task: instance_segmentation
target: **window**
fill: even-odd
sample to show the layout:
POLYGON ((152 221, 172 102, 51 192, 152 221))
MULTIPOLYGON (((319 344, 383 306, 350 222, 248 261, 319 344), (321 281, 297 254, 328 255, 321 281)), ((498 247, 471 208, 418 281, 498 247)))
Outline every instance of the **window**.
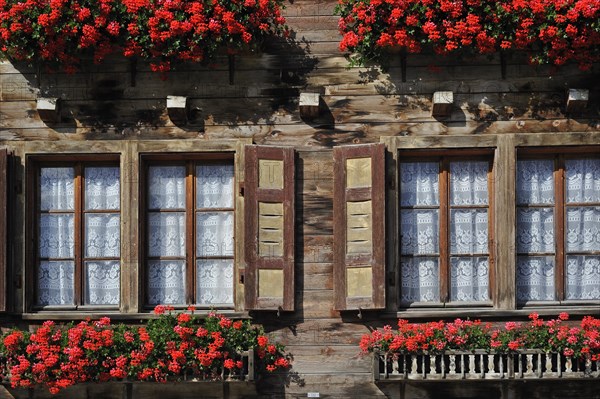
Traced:
POLYGON ((516 215, 517 219, 516 244, 517 302, 522 303, 539 301, 600 300, 600 160, 598 156, 586 156, 571 154, 534 154, 530 151, 517 160, 516 198, 516 215))
POLYGON ((41 306, 104 306, 118 307, 120 299, 120 170, 115 163, 83 162, 40 162, 36 170, 36 226, 37 230, 36 273, 36 305, 41 306))
POLYGON ((146 305, 167 304, 179 305, 195 304, 201 307, 234 307, 234 214, 235 204, 233 155, 212 154, 202 158, 179 161, 165 161, 148 158, 146 171, 145 220, 145 245, 146 305))
POLYGON ((485 302, 490 300, 490 292, 492 263, 491 239, 492 211, 491 157, 480 152, 468 154, 457 151, 452 156, 438 153, 422 154, 416 158, 413 152, 399 153, 400 282, 400 300, 402 304, 421 303, 447 303, 485 302))

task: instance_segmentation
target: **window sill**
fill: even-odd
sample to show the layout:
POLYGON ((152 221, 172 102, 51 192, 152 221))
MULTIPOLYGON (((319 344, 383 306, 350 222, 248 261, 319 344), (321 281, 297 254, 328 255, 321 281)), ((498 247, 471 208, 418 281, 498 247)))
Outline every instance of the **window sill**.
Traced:
MULTIPOLYGON (((98 319, 104 317, 108 317, 112 320, 125 321, 147 320, 156 318, 158 316, 151 312, 145 313, 121 313, 117 311, 110 312, 97 310, 91 311, 76 311, 70 310, 60 311, 54 310, 50 311, 46 310, 37 312, 24 313, 20 315, 22 320, 44 320, 67 321, 75 320, 98 319)), ((248 312, 244 312, 229 310, 213 310, 211 311, 200 311, 196 310, 194 313, 196 316, 203 317, 213 312, 235 319, 242 319, 249 318, 248 312)), ((178 313, 181 311, 175 311, 178 313)))

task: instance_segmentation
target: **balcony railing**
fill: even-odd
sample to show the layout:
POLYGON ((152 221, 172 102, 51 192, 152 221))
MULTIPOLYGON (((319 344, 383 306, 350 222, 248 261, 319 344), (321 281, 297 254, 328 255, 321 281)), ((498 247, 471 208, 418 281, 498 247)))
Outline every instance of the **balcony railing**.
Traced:
POLYGON ((502 354, 478 350, 470 352, 462 351, 448 351, 442 354, 431 355, 425 354, 404 354, 390 355, 375 353, 374 358, 373 372, 375 380, 462 380, 537 379, 567 379, 600 378, 600 360, 596 361, 589 359, 577 359, 558 353, 548 353, 538 350, 523 350, 513 354, 502 354))

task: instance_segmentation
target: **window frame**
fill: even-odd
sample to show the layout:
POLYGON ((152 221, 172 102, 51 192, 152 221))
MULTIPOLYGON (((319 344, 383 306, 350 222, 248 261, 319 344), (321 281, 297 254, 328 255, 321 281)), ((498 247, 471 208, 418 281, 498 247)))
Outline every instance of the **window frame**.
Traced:
MULTIPOLYGON (((164 153, 158 154, 144 153, 140 154, 140 218, 139 239, 141 243, 140 248, 140 293, 142 309, 146 311, 153 309, 156 305, 150 304, 148 298, 147 263, 150 258, 148 254, 147 222, 149 213, 156 210, 149 210, 146 205, 149 188, 147 184, 149 170, 150 166, 185 166, 186 170, 185 184, 186 188, 186 205, 185 209, 186 225, 186 254, 184 258, 186 267, 185 274, 185 304, 172 304, 174 308, 182 309, 192 306, 200 310, 208 310, 215 307, 210 305, 199 305, 195 299, 197 294, 196 261, 202 258, 197 256, 196 239, 196 213, 200 212, 196 206, 196 166, 204 162, 218 164, 231 164, 234 169, 234 179, 233 208, 226 209, 234 214, 234 242, 233 255, 220 257, 218 259, 232 259, 234 267, 233 290, 233 304, 227 305, 218 305, 218 309, 229 310, 235 309, 239 288, 236 282, 236 261, 239 257, 237 241, 237 221, 240 214, 236 203, 238 182, 236 171, 240 167, 236 163, 235 152, 187 152, 185 153, 164 153)), ((215 208, 211 211, 221 211, 221 208, 215 208)))
MULTIPOLYGON (((84 216, 87 212, 84 205, 85 177, 85 167, 94 166, 110 166, 119 168, 120 200, 118 211, 121 225, 123 204, 122 198, 123 186, 123 175, 120 161, 120 155, 116 153, 108 154, 78 154, 32 155, 27 156, 28 191, 27 200, 29 230, 33 236, 27 241, 28 247, 27 253, 31 254, 28 262, 31 266, 32 279, 28 288, 33 295, 29 306, 33 311, 48 310, 64 311, 75 310, 89 311, 94 310, 119 310, 122 300, 122 281, 120 277, 119 304, 115 305, 85 305, 84 264, 86 260, 84 243, 85 239, 84 216), (74 305, 39 305, 38 300, 38 281, 40 261, 39 250, 39 224, 41 212, 40 207, 40 189, 39 182, 40 170, 45 167, 72 167, 74 171, 74 210, 70 213, 74 214, 74 254, 73 258, 74 266, 74 305)), ((121 239, 119 260, 120 274, 122 274, 123 264, 122 257, 123 243, 121 239)), ((122 229, 120 229, 120 239, 122 236, 122 229)), ((114 214, 116 210, 112 210, 114 214)))
MULTIPOLYGON (((448 150, 414 149, 410 150, 398 149, 397 179, 398 199, 395 204, 398 210, 397 222, 397 231, 398 237, 402 236, 401 218, 400 214, 403 209, 425 209, 421 207, 402 207, 399 198, 401 187, 401 164, 407 162, 438 162, 439 205, 434 208, 439 210, 438 240, 439 278, 439 301, 423 302, 419 301, 411 302, 402 301, 401 261, 403 257, 419 257, 419 255, 402 255, 399 240, 398 245, 398 266, 399 284, 397 292, 399 308, 423 308, 448 307, 452 308, 492 306, 495 282, 495 267, 494 236, 495 223, 494 200, 495 196, 494 183, 494 156, 493 149, 452 149, 448 150), (450 196, 450 162, 468 161, 466 160, 484 161, 488 163, 487 177, 488 201, 486 208, 488 212, 488 276, 488 298, 483 301, 474 301, 464 302, 451 300, 451 242, 450 220, 452 209, 478 209, 484 207, 472 205, 467 207, 451 205, 450 196)), ((434 255, 421 255, 429 258, 434 255)))
MULTIPOLYGON (((589 206, 600 207, 600 203, 579 203, 569 204, 566 200, 566 170, 565 161, 571 159, 600 159, 600 146, 587 146, 581 147, 569 146, 551 147, 543 146, 534 148, 521 146, 516 148, 515 173, 517 169, 518 161, 536 159, 553 161, 553 195, 554 202, 552 206, 554 223, 553 230, 555 239, 553 256, 555 263, 554 289, 555 299, 546 301, 540 300, 521 302, 517 301, 516 305, 520 308, 533 308, 543 306, 566 306, 600 304, 599 300, 588 300, 582 299, 570 300, 566 299, 566 258, 568 254, 566 244, 566 211, 569 206, 589 206)), ((515 199, 514 203, 515 213, 520 208, 550 208, 547 206, 518 204, 516 197, 517 187, 517 181, 515 177, 515 199)), ((516 230, 515 233, 514 249, 515 263, 518 256, 526 256, 527 254, 518 252, 516 246, 516 230)), ((595 251, 586 255, 600 256, 600 251, 595 251)), ((552 254, 534 254, 530 256, 552 256, 552 254)), ((517 298, 518 285, 515 285, 515 298, 517 298)), ((515 281, 517 275, 515 265, 515 281)), ((515 217, 515 229, 517 221, 515 217)))

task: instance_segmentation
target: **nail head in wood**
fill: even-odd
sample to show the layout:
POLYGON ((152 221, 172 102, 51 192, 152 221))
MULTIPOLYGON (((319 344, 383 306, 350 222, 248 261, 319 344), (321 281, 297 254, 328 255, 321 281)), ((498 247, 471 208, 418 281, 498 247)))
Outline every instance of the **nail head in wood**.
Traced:
POLYGON ((452 111, 453 103, 453 91, 439 91, 433 93, 432 110, 432 116, 437 117, 446 117, 450 115, 452 111))
POLYGON ((319 116, 320 112, 320 94, 318 93, 304 92, 306 93, 300 93, 299 107, 300 109, 300 116, 303 118, 315 118, 319 116))
POLYGON ((589 90, 585 89, 569 89, 567 95, 567 100, 566 109, 567 113, 575 113, 583 111, 587 107, 589 96, 589 90))
POLYGON ((178 124, 186 124, 188 120, 188 116, 189 110, 188 104, 187 97, 183 96, 167 96, 167 109, 169 117, 173 123, 178 124))
POLYGON ((37 98, 37 111, 39 116, 43 122, 48 123, 55 123, 60 122, 61 117, 60 112, 60 98, 37 98))

